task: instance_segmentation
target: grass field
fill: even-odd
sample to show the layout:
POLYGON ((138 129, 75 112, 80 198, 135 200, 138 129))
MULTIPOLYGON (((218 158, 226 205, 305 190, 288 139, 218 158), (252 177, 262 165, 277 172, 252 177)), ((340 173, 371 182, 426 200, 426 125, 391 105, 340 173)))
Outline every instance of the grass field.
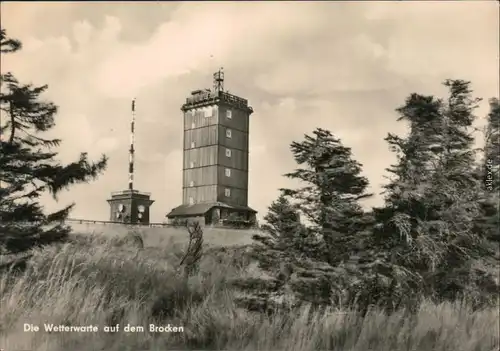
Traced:
MULTIPOLYGON (((186 286, 181 278, 177 268, 182 248, 182 240, 166 239, 177 235, 156 231, 146 231, 146 248, 142 250, 129 246, 118 246, 111 233, 104 235, 78 235, 79 240, 59 247, 49 247, 35 252, 28 269, 20 275, 3 273, 0 279, 0 347, 7 351, 34 350, 38 351, 135 350, 185 350, 200 349, 310 351, 315 350, 360 351, 497 351, 499 343, 498 312, 495 308, 474 311, 459 302, 436 305, 426 302, 413 317, 404 310, 387 315, 380 311, 374 311, 363 318, 348 310, 338 311, 332 310, 310 316, 306 308, 296 314, 268 317, 250 313, 235 306, 234 299, 237 293, 227 284, 231 278, 252 276, 260 274, 254 264, 244 263, 239 250, 229 250, 221 256, 213 250, 202 258, 199 272, 191 278, 186 286), (44 332, 44 324, 73 326, 92 325, 100 329, 95 332, 44 332), (148 331, 149 324, 182 328, 179 332, 148 331), (126 324, 145 327, 144 332, 124 332, 126 324), (23 331, 24 323, 40 326, 39 332, 23 331), (121 330, 113 332, 104 332, 103 327, 118 325, 121 330)), ((232 235, 229 231, 224 240, 232 235)))
MULTIPOLYGON (((171 247, 172 244, 185 243, 188 238, 187 232, 184 228, 166 227, 137 227, 133 229, 141 234, 144 240, 145 246, 156 247, 171 247)), ((204 239, 205 243, 211 246, 223 246, 246 245, 252 243, 252 235, 258 232, 257 230, 242 230, 226 229, 206 227, 204 230, 204 239)), ((125 226, 118 224, 97 224, 70 222, 69 224, 75 233, 90 234, 102 234, 106 236, 121 235, 126 235, 130 229, 125 226)))

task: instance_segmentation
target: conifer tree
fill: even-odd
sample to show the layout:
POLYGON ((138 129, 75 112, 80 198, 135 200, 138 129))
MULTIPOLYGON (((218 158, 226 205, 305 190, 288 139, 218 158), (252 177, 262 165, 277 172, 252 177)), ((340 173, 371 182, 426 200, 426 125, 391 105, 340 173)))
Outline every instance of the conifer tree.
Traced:
POLYGON ((487 126, 485 132, 485 146, 484 150, 485 154, 484 162, 486 167, 491 173, 491 183, 487 172, 484 181, 488 190, 493 191, 500 187, 499 171, 500 165, 500 102, 498 98, 493 98, 489 100, 490 106, 490 111, 487 117, 487 126))
POLYGON ((487 117, 487 125, 484 132, 485 142, 479 175, 482 185, 480 208, 480 214, 476 222, 476 229, 479 233, 483 232, 491 241, 499 243, 500 239, 500 235, 497 230, 500 226, 499 220, 500 214, 499 214, 500 172, 500 101, 496 98, 490 99, 490 111, 487 117))
POLYGON ((284 193, 296 201, 299 210, 312 225, 311 229, 321 238, 326 251, 315 258, 323 260, 336 266, 345 250, 340 243, 363 231, 366 227, 365 214, 359 203, 361 199, 372 196, 366 192, 368 181, 361 173, 361 165, 356 161, 352 159, 351 149, 342 145, 341 141, 326 130, 319 128, 313 131, 313 136, 305 135, 303 141, 291 143, 291 150, 295 160, 300 167, 284 176, 300 181, 306 185, 298 189, 283 189, 284 193))
POLYGON ((308 232, 306 226, 300 222, 300 214, 285 195, 282 192, 279 197, 269 206, 268 211, 264 218, 266 223, 260 227, 264 234, 257 234, 253 236, 254 241, 260 245, 255 245, 254 255, 259 261, 261 268, 265 270, 271 270, 279 267, 280 261, 285 259, 286 255, 293 251, 299 254, 307 249, 310 244, 308 238, 308 232))
POLYGON ((399 163, 388 170, 395 176, 386 188, 386 203, 384 208, 375 210, 378 226, 375 233, 379 245, 391 253, 392 262, 419 274, 422 283, 427 283, 427 293, 437 295, 444 298, 454 298, 465 287, 457 281, 464 278, 459 278, 470 266, 471 261, 484 255, 482 238, 473 232, 474 220, 478 214, 478 197, 480 185, 474 173, 475 165, 475 153, 473 147, 472 127, 475 117, 473 113, 480 99, 473 98, 469 82, 458 80, 448 80, 443 83, 449 89, 449 97, 445 100, 413 93, 406 101, 405 105, 397 110, 401 116, 399 120, 408 121, 410 128, 409 137, 401 138, 390 134, 387 139, 392 149, 397 152, 399 163))
POLYGON ((256 310, 262 312, 272 312, 279 306, 273 298, 284 294, 285 285, 290 277, 292 264, 310 245, 307 228, 300 221, 300 215, 295 207, 282 192, 276 201, 272 202, 264 219, 266 223, 261 226, 262 234, 253 235, 254 242, 250 256, 258 262, 259 268, 267 274, 267 278, 257 277, 250 279, 238 280, 234 282, 235 286, 244 291, 246 295, 239 298, 238 302, 251 310, 256 310))
MULTIPOLYGON (((0 127, 0 248, 9 252, 25 251, 33 247, 60 241, 66 238, 70 229, 62 223, 73 206, 72 204, 54 213, 44 215, 43 206, 37 201, 41 194, 48 191, 57 199, 58 192, 74 184, 85 182, 96 177, 106 168, 106 158, 104 154, 99 161, 94 163, 89 161, 86 153, 82 153, 77 161, 64 165, 57 161, 55 148, 60 145, 61 140, 45 138, 43 133, 51 129, 55 124, 55 117, 57 113, 57 106, 50 102, 45 101, 40 97, 47 89, 47 85, 39 86, 20 83, 11 72, 2 73, 0 80, 2 88, 0 95, 0 107, 2 115, 0 127)), ((23 46, 18 40, 8 38, 5 30, 1 28, 0 37, 1 54, 13 54, 23 46)))
POLYGON ((479 194, 479 213, 474 223, 474 233, 478 236, 485 239, 481 260, 475 260, 475 283, 480 291, 482 299, 479 299, 480 302, 490 296, 498 296, 499 283, 498 278, 498 268, 500 264, 500 254, 498 245, 500 241, 500 236, 498 228, 500 227, 500 201, 499 197, 500 191, 499 167, 500 157, 500 104, 498 98, 492 98, 490 101, 490 109, 487 119, 487 124, 484 131, 485 141, 479 166, 478 176, 481 186, 479 194))
MULTIPOLYGON (((361 175, 361 165, 352 159, 351 150, 345 146, 328 131, 323 129, 315 129, 313 136, 305 135, 303 142, 292 142, 291 149, 297 163, 301 167, 285 176, 295 179, 301 180, 304 186, 298 189, 282 189, 282 194, 272 205, 266 218, 267 224, 262 226, 268 234, 254 237, 261 245, 255 246, 259 249, 257 257, 261 267, 272 277, 266 281, 267 285, 247 282, 246 288, 269 292, 265 295, 259 294, 261 301, 280 294, 281 302, 286 301, 288 306, 308 302, 318 307, 332 302, 332 295, 343 291, 355 281, 355 275, 348 274, 345 267, 340 266, 342 261, 348 261, 362 242, 369 224, 368 217, 358 203, 360 199, 370 196, 366 193, 367 179, 361 175), (308 222, 307 226, 299 222, 299 213, 308 222)), ((255 307, 256 297, 255 293, 251 301, 255 307)))

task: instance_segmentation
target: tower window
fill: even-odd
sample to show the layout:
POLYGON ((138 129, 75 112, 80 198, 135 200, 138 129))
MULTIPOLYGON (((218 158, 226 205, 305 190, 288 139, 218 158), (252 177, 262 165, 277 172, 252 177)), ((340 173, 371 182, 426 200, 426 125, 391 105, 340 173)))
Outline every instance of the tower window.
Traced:
POLYGON ((226 118, 231 119, 232 119, 232 112, 231 110, 227 110, 226 113, 226 118))
POLYGON ((207 117, 212 117, 213 113, 213 111, 211 107, 208 107, 204 109, 204 117, 209 118, 207 117))
POLYGON ((194 168, 194 163, 192 160, 190 163, 190 168, 194 168))
POLYGON ((227 188, 225 188, 225 195, 226 197, 230 197, 231 195, 231 189, 227 188))
POLYGON ((190 187, 194 187, 194 181, 190 181, 189 185, 190 187))
POLYGON ((231 169, 227 168, 225 170, 225 175, 226 177, 230 177, 231 175, 231 169))
POLYGON ((226 136, 227 138, 231 138, 232 136, 232 131, 230 129, 226 129, 226 136))
POLYGON ((226 149, 225 151, 226 157, 231 157, 232 153, 231 154, 231 149, 226 149))
POLYGON ((193 140, 191 143, 191 148, 195 148, 196 146, 196 144, 193 140))

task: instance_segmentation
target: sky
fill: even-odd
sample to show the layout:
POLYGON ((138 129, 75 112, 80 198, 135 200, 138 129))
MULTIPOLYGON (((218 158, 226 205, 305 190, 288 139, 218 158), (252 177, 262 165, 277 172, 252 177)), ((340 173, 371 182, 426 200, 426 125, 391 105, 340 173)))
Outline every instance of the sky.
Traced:
POLYGON ((395 160, 384 139, 388 132, 403 134, 406 128, 395 111, 411 92, 446 95, 442 82, 446 78, 471 80, 476 96, 486 99, 477 112, 482 122, 488 110, 488 99, 499 95, 499 7, 496 1, 324 2, 185 2, 108 3, 104 2, 1 2, 1 24, 10 36, 22 40, 23 51, 1 57, 1 72, 12 71, 21 82, 50 86, 44 97, 57 104, 59 109, 53 134, 63 139, 59 157, 64 162, 74 161, 83 150, 96 160, 103 152, 109 157, 108 169, 95 181, 73 187, 59 195, 57 202, 45 195, 42 200, 48 211, 76 202, 71 218, 109 220, 109 192, 127 189, 128 181, 128 155, 131 99, 137 99, 135 188, 152 193, 151 222, 163 222, 167 213, 182 202, 182 114, 180 107, 192 90, 212 87, 212 73, 222 66, 225 72, 225 87, 231 93, 247 99, 254 110, 250 122, 249 204, 262 218, 270 204, 279 194, 279 187, 296 186, 282 175, 296 168, 289 145, 319 127, 329 130, 352 150, 354 158, 363 164, 363 173, 370 181, 370 190, 377 195, 365 202, 366 207, 380 205, 385 169, 395 160))

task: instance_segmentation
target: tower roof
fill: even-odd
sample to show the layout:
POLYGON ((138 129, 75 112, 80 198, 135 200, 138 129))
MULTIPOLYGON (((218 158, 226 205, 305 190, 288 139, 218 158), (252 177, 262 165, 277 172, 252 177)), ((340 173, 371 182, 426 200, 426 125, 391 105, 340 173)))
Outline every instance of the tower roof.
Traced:
MULTIPOLYGON (((116 191, 111 193, 111 199, 106 200, 109 201, 107 202, 112 201, 126 199, 134 198, 137 199, 145 199, 149 200, 150 199, 151 193, 147 192, 143 192, 136 190, 131 190, 127 189, 127 190, 120 191, 116 191)), ((151 200, 150 201, 154 202, 155 201, 151 200)))
POLYGON ((170 218, 174 217, 185 216, 189 216, 202 215, 214 207, 224 208, 229 209, 252 212, 257 213, 258 212, 247 206, 240 206, 230 205, 225 203, 219 202, 214 203, 202 203, 190 205, 181 205, 175 208, 169 213, 165 216, 170 218))
POLYGON ((190 97, 186 98, 186 102, 182 105, 181 110, 184 111, 194 108, 202 107, 208 105, 212 104, 223 103, 228 104, 232 106, 253 112, 253 108, 248 105, 248 100, 226 92, 220 91, 216 92, 208 90, 197 90, 192 92, 190 97))
POLYGON ((182 105, 181 110, 184 111, 194 108, 202 107, 206 105, 220 103, 228 104, 234 107, 242 109, 252 113, 253 109, 248 104, 248 100, 229 93, 228 91, 224 91, 224 75, 223 68, 222 68, 213 75, 214 80, 213 85, 213 89, 200 89, 192 91, 190 97, 186 98, 186 102, 182 105))

